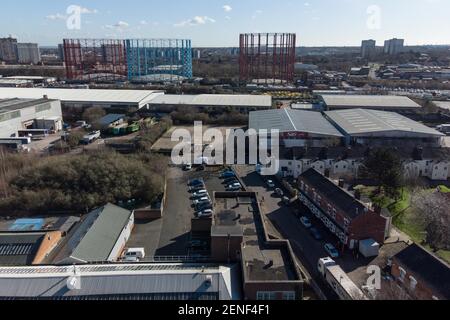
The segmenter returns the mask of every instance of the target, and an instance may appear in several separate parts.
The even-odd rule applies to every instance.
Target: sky
[[[63,38],[177,38],[192,39],[194,47],[239,47],[239,34],[250,32],[295,32],[297,36],[297,46],[359,46],[362,39],[375,39],[381,46],[385,39],[396,37],[405,39],[406,45],[433,44],[450,44],[450,21],[448,14],[450,7],[450,0],[159,0],[69,0],[18,0],[14,1],[2,1],[0,13],[0,37],[11,35],[17,37],[20,42],[36,42],[43,46],[60,44]]]

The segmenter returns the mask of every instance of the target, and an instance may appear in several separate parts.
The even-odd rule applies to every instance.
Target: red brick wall
[[[385,240],[386,220],[385,218],[371,211],[360,215],[353,220],[349,228],[349,234],[353,236],[350,237],[355,240],[363,240],[371,238],[378,242],[378,243],[383,244]]]
[[[409,271],[406,267],[402,265],[394,258],[392,266],[391,271],[392,276],[397,280],[397,283],[401,285],[410,295],[419,300],[432,300],[434,295],[435,296],[440,299],[444,299],[437,294],[433,292],[432,288],[429,287],[426,282],[421,281],[419,277],[409,272]],[[410,291],[410,276],[415,277],[413,278],[417,281],[417,285],[414,291]],[[403,282],[400,281],[400,273],[399,266],[406,271],[406,275]]]

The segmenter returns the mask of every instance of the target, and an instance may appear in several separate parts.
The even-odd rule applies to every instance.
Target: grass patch
[[[390,198],[383,194],[377,194],[378,189],[374,187],[359,186],[354,189],[358,189],[363,195],[370,197],[373,203],[383,208],[387,208],[391,213],[393,217],[393,225],[406,234],[415,242],[423,245],[426,238],[425,227],[418,222],[414,217],[414,214],[410,208],[411,200],[411,190],[405,188],[402,190],[400,199],[396,200]],[[450,264],[450,251],[441,250],[436,253],[443,260]],[[443,187],[440,192],[450,192],[450,189]],[[433,252],[429,246],[424,246],[428,251]],[[431,189],[430,192],[436,191],[435,189]]]

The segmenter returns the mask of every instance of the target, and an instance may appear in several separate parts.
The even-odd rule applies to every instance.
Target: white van
[[[125,251],[125,253],[123,259],[125,261],[133,262],[137,262],[145,258],[145,249],[143,248],[130,248]]]

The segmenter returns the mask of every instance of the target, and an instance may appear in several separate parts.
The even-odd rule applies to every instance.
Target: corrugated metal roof
[[[442,109],[450,110],[450,101],[433,101],[434,104],[438,107]]]
[[[23,98],[38,99],[46,95],[51,99],[54,99],[69,102],[88,102],[111,103],[142,103],[154,98],[156,93],[161,95],[162,91],[139,90],[123,90],[89,89],[60,89],[52,88],[48,89],[36,88],[0,88],[0,99],[15,98]]]
[[[164,95],[157,97],[150,102],[150,104],[184,105],[199,106],[240,106],[263,107],[268,108],[272,106],[272,100],[271,96],[261,95],[227,95],[203,94],[201,95]]]
[[[321,95],[324,101],[329,108],[374,108],[394,108],[398,109],[403,108],[409,109],[410,108],[422,108],[417,103],[407,97],[401,96],[391,96],[369,95]]]
[[[397,113],[391,112],[362,109],[353,109],[349,110],[330,111],[325,113],[332,121],[349,135],[357,135],[384,132],[402,132],[428,136],[443,136],[443,134],[435,130],[401,115]]]
[[[121,119],[125,117],[125,115],[123,114],[108,114],[100,119],[98,122],[101,126],[106,126]]]
[[[0,297],[15,298],[58,298],[116,296],[130,296],[152,294],[159,294],[168,299],[172,296],[176,298],[201,298],[203,294],[210,294],[217,293],[217,298],[222,300],[239,299],[240,278],[237,265],[224,266],[176,265],[152,265],[137,264],[133,265],[113,265],[109,267],[116,267],[117,271],[101,272],[90,271],[96,266],[62,267],[0,268]],[[68,278],[76,274],[80,280],[80,290],[72,290],[66,286]],[[142,266],[142,271],[136,268]]]
[[[86,262],[107,261],[110,254],[124,228],[128,223],[131,216],[132,212],[111,204],[107,205],[90,213],[75,232],[68,244],[73,249],[70,257]]]
[[[269,130],[278,129],[280,133],[287,132],[304,132],[321,135],[337,137],[343,137],[341,133],[319,112],[300,110],[283,109],[281,110],[270,110],[250,112],[249,128],[257,130],[265,129]]]
[[[0,266],[12,266],[27,265],[31,264],[38,249],[46,233],[0,233]]]

